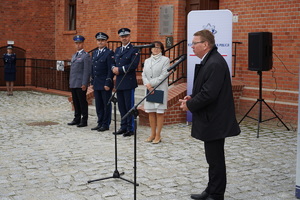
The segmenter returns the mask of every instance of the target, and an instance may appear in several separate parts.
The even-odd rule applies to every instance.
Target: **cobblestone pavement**
[[[71,106],[66,97],[35,92],[16,91],[13,96],[6,96],[6,92],[0,92],[0,200],[123,200],[134,199],[134,185],[121,179],[117,178],[87,183],[90,180],[112,176],[115,169],[115,159],[113,125],[110,130],[102,133],[89,130],[96,125],[96,116],[89,116],[89,127],[80,128],[65,125],[73,119]],[[230,200],[243,199],[270,200],[295,199],[296,155],[297,135],[296,131],[288,131],[283,127],[261,124],[260,137],[256,138],[257,125],[249,120],[242,121],[241,127],[243,133],[239,136],[226,139],[226,150],[228,181],[225,199]],[[163,138],[162,142],[156,145],[144,142],[150,131],[150,127],[138,126],[137,131],[137,179],[136,196],[138,200],[189,200],[191,193],[199,193],[204,189],[207,182],[207,165],[205,160],[202,142],[190,137],[190,126],[182,124],[164,126],[162,134]],[[133,137],[118,136],[118,171],[126,173],[122,177],[128,180],[134,180],[134,142]]]

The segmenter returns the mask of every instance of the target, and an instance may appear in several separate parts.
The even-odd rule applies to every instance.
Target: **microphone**
[[[182,55],[179,60],[166,70],[168,71],[168,72],[176,68],[177,66],[178,65],[183,61],[186,59],[186,55]]]
[[[136,45],[132,47],[134,48],[150,48],[155,47],[155,44],[153,43],[145,45]]]

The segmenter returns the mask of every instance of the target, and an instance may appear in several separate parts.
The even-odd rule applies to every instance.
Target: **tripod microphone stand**
[[[286,128],[289,132],[289,129],[285,124],[280,118],[272,109],[265,101],[262,97],[262,71],[257,71],[257,72],[259,76],[259,98],[257,100],[249,110],[243,117],[239,122],[239,124],[243,121],[245,117],[247,117],[255,120],[258,121],[257,134],[257,138],[259,138],[259,133],[260,123],[271,120],[277,118]],[[268,109],[276,116],[265,120],[262,120],[262,103],[264,103],[268,108]],[[252,117],[248,115],[255,106],[258,102],[259,104],[259,106],[258,119]]]
[[[137,108],[151,93],[165,81],[168,77],[174,73],[176,69],[175,67],[179,64],[186,59],[186,56],[184,55],[172,66],[167,70],[168,72],[172,70],[172,72],[167,75],[158,85],[153,88],[153,90],[149,91],[147,95],[142,99],[126,113],[122,119],[124,119],[130,114],[134,116],[134,127],[135,125],[134,132],[134,200],[136,200],[136,181],[137,161],[137,117],[139,113],[138,112]]]
[[[118,89],[121,83],[123,82],[124,78],[127,74],[129,70],[139,54],[140,54],[140,50],[136,53],[134,58],[131,63],[127,72],[126,72],[116,88],[114,93],[113,94],[110,98],[108,102],[109,102],[108,105],[111,102],[113,102],[114,106],[114,125],[115,133],[114,131],[115,141],[115,170],[112,176],[101,178],[93,180],[90,180],[86,183],[90,183],[103,180],[114,178],[118,178],[133,184],[136,186],[137,186],[140,185],[135,182],[137,181],[133,182],[122,177],[120,176],[125,174],[124,172],[120,173],[119,173],[117,165],[117,133],[116,135],[117,130],[117,126],[116,121],[117,123],[116,111],[116,107],[117,99],[115,96],[116,92]]]
[[[97,181],[106,180],[104,179],[118,178],[128,182],[134,184],[133,182],[122,177],[120,176],[125,174],[124,172],[120,173],[119,173],[117,165],[117,159],[118,161],[117,154],[117,134],[114,134],[115,136],[115,170],[112,176],[101,178],[93,180],[89,180],[88,183],[91,183]],[[116,120],[116,108],[117,98],[113,97],[115,96],[113,95],[110,101],[113,102],[114,106],[114,126],[115,132],[113,133],[116,133],[117,129]]]

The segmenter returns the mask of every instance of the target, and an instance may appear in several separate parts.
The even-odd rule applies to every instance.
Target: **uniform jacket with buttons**
[[[76,56],[76,52],[72,57],[71,62],[70,77],[69,81],[70,85],[70,88],[81,88],[84,84],[84,86],[88,87],[90,80],[91,66],[91,62],[90,55],[86,52],[83,50],[78,54],[80,55]]]
[[[192,114],[192,137],[205,141],[210,141],[238,135],[240,132],[239,126],[236,120],[233,96],[231,83],[231,79],[227,63],[223,57],[217,50],[215,46],[204,58],[201,64],[196,64],[195,70],[192,94],[192,98],[186,102],[188,108]]]
[[[4,68],[4,72],[7,73],[15,73],[16,71],[16,54],[14,53],[10,54],[3,54]]]
[[[126,48],[122,51],[122,47],[118,47],[115,51],[115,64],[112,65],[112,67],[117,67],[120,74],[116,76],[116,83],[115,87],[118,87],[118,90],[124,90],[133,89],[137,87],[136,72],[136,70],[139,64],[140,56],[138,53],[138,49],[133,48],[133,47],[132,43],[128,44]],[[124,76],[127,71],[127,73],[125,77]],[[123,80],[121,84],[120,83],[123,78]]]
[[[92,55],[92,59],[91,84],[93,85],[93,89],[96,90],[104,90],[104,86],[108,86],[111,90],[113,87],[113,79],[114,75],[111,69],[111,67],[114,62],[114,52],[106,47],[104,48],[103,48],[102,52],[98,54],[98,50],[93,51]]]

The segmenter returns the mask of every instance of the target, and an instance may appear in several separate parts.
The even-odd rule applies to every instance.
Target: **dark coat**
[[[240,129],[236,119],[230,74],[227,63],[217,50],[215,46],[205,57],[201,64],[197,64],[195,68],[194,82],[191,99],[187,101],[187,108],[191,111],[193,116],[192,123],[192,137],[204,141],[210,141],[238,135],[240,133]]]
[[[7,73],[15,73],[16,71],[16,55],[17,54],[13,53],[9,55],[7,54],[3,54],[4,68],[4,72]]]
[[[97,57],[98,51],[99,50],[95,50],[92,54],[92,64],[91,79],[92,77],[91,84],[93,85],[93,89],[96,90],[104,90],[104,86],[109,86],[112,90],[113,86],[113,80],[114,74],[112,73],[111,66],[114,61],[114,52],[106,47],[105,47],[99,55]]]
[[[133,89],[137,87],[136,72],[136,70],[138,66],[140,58],[140,56],[138,53],[138,49],[133,48],[133,45],[130,43],[126,48],[126,49],[121,52],[122,47],[118,47],[115,51],[115,64],[112,65],[112,67],[118,67],[119,75],[116,76],[116,87],[118,87],[118,90],[124,90]],[[125,74],[128,70],[128,72],[124,79],[123,78]],[[123,79],[122,83],[120,85],[120,81]]]
[[[70,84],[70,88],[81,88],[84,84],[87,88],[90,82],[91,64],[91,60],[89,54],[83,50],[82,50],[78,56],[76,58],[76,52],[72,57],[71,61],[70,78],[69,82]]]

